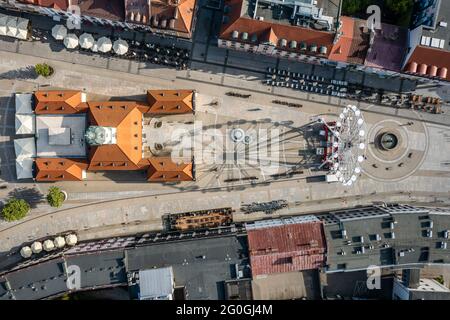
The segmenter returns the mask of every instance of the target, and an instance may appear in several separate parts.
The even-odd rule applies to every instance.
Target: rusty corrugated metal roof
[[[313,269],[323,266],[325,259],[326,245],[323,231],[322,222],[315,221],[313,222],[308,222],[248,230],[248,237],[250,256],[253,276],[257,275]]]

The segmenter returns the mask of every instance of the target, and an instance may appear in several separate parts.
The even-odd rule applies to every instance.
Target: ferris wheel
[[[330,150],[325,161],[327,164],[331,174],[335,175],[338,180],[345,186],[351,186],[358,178],[361,172],[361,163],[365,160],[366,140],[366,124],[361,112],[355,105],[350,105],[345,107],[336,122],[326,123],[322,118],[321,122],[328,128],[329,134],[328,141]]]

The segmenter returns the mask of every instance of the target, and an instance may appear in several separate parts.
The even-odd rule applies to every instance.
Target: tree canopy
[[[5,205],[2,210],[2,218],[7,221],[14,221],[22,219],[26,216],[30,209],[30,206],[25,200],[21,199],[11,198]]]
[[[61,207],[65,199],[65,197],[63,193],[60,188],[54,186],[49,188],[49,191],[47,196],[47,200],[50,206],[55,207]]]

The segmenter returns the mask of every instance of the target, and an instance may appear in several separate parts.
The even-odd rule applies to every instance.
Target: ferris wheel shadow
[[[268,185],[279,180],[299,178],[305,169],[317,169],[321,163],[321,155],[316,152],[317,148],[321,146],[321,139],[320,132],[324,126],[315,120],[300,126],[295,126],[294,121],[284,121],[278,122],[268,118],[263,119],[247,120],[241,119],[219,123],[215,123],[201,128],[201,132],[193,130],[189,133],[197,138],[201,135],[207,135],[209,129],[217,129],[216,134],[222,135],[221,139],[226,138],[227,131],[236,128],[241,128],[246,132],[262,130],[269,133],[254,144],[246,145],[241,143],[233,145],[231,150],[225,145],[215,146],[217,154],[225,156],[234,155],[240,153],[248,155],[254,161],[231,161],[212,163],[204,163],[200,161],[195,164],[196,176],[196,181],[181,183],[171,183],[167,185],[180,191],[193,191],[212,192],[226,190],[230,191],[243,190],[263,185]],[[270,166],[278,168],[277,172],[265,172],[263,166],[269,164]],[[203,144],[200,148],[211,148],[208,144]],[[260,150],[270,150],[267,154],[262,154]],[[277,150],[277,155],[273,155],[273,150]],[[277,132],[276,136],[269,134],[273,132]],[[205,139],[209,143],[211,140]]]

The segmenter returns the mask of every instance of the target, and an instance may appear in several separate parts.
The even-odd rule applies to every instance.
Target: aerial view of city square
[[[276,300],[300,305],[308,301],[375,300],[450,300],[450,83],[450,0],[0,0],[0,304],[4,300],[173,300],[170,313],[204,318],[222,314],[248,316],[277,314]],[[210,301],[220,301],[222,308],[206,307]]]

